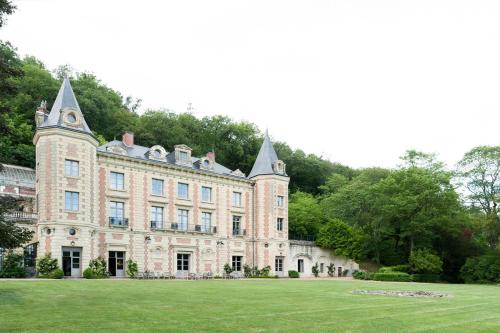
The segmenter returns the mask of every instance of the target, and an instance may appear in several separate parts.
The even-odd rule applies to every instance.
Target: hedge
[[[411,277],[409,274],[401,272],[390,272],[386,273],[375,273],[374,276],[374,280],[379,281],[390,281],[405,282],[409,282],[411,281]]]
[[[299,274],[298,272],[293,270],[289,270],[288,273],[289,278],[299,278]]]
[[[397,265],[393,266],[389,266],[383,267],[378,270],[379,273],[401,272],[408,273],[409,273],[410,267],[409,265]]]
[[[440,275],[436,274],[414,274],[411,276],[411,280],[415,282],[424,282],[435,283],[440,281]]]
[[[352,274],[352,275],[354,279],[367,280],[373,280],[374,276],[374,273],[371,272],[355,271]]]

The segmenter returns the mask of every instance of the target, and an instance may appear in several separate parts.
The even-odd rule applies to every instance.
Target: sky
[[[218,1],[194,0],[171,1],[135,0],[14,0],[18,8],[0,31],[0,39],[8,40],[16,46],[20,54],[37,56],[50,70],[67,63],[77,71],[92,71],[102,82],[125,95],[143,99],[141,110],[167,108],[176,112],[185,112],[191,102],[194,114],[200,117],[220,114],[254,123],[263,131],[267,128],[273,140],[284,141],[293,147],[354,167],[395,167],[405,150],[412,149],[436,153],[451,169],[465,152],[478,145],[500,145],[500,5],[499,1],[421,0],[412,1],[364,0],[329,1],[317,0]]]

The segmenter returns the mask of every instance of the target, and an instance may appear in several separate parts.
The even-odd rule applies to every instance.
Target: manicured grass
[[[496,286],[398,283],[363,281],[307,280],[173,281],[99,280],[63,280],[59,281],[0,281],[0,332],[239,332],[455,332],[500,332],[500,287]],[[354,289],[382,290],[424,290],[452,294],[447,298],[408,298],[351,294]]]

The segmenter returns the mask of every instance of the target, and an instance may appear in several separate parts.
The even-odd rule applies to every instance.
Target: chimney
[[[123,134],[122,139],[123,144],[125,144],[125,146],[130,147],[134,145],[134,135],[132,132],[128,132],[128,131]]]
[[[206,156],[209,161],[213,163],[215,162],[215,153],[213,152],[208,152]]]
[[[37,109],[35,113],[35,118],[36,126],[38,127],[43,124],[43,123],[45,120],[47,109],[47,103],[46,101],[42,101],[40,105]]]

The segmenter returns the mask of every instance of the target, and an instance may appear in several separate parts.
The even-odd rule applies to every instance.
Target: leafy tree
[[[17,209],[19,205],[18,200],[14,198],[7,196],[0,196],[0,248],[7,249],[14,249],[19,247],[25,244],[31,240],[33,235],[33,231],[31,231],[26,228],[19,226],[12,220],[7,217],[8,213]]]
[[[357,229],[338,219],[332,219],[320,229],[316,243],[318,245],[325,248],[332,249],[336,255],[342,255],[351,258],[358,259],[363,257],[362,248],[363,236]]]
[[[12,4],[12,1],[8,0],[0,0],[0,27],[2,27],[5,23],[5,16],[8,15],[12,14],[16,8],[16,6]]]
[[[315,237],[322,225],[323,213],[318,201],[314,196],[308,193],[300,192],[294,192],[290,197],[288,209],[289,229],[289,238],[302,238],[305,236]]]
[[[7,254],[3,263],[2,268],[0,271],[0,278],[24,278],[26,275],[26,268],[24,267],[23,256],[22,254],[14,253],[11,249]]]
[[[434,254],[428,249],[416,249],[412,254],[409,259],[410,268],[413,273],[426,274],[438,274],[442,272],[443,262],[440,257]]]
[[[483,230],[487,242],[491,248],[495,248],[499,245],[500,230],[500,146],[479,146],[466,153],[458,165],[458,175],[461,182],[468,192],[468,198],[471,204],[480,207],[482,211],[482,218]]]

